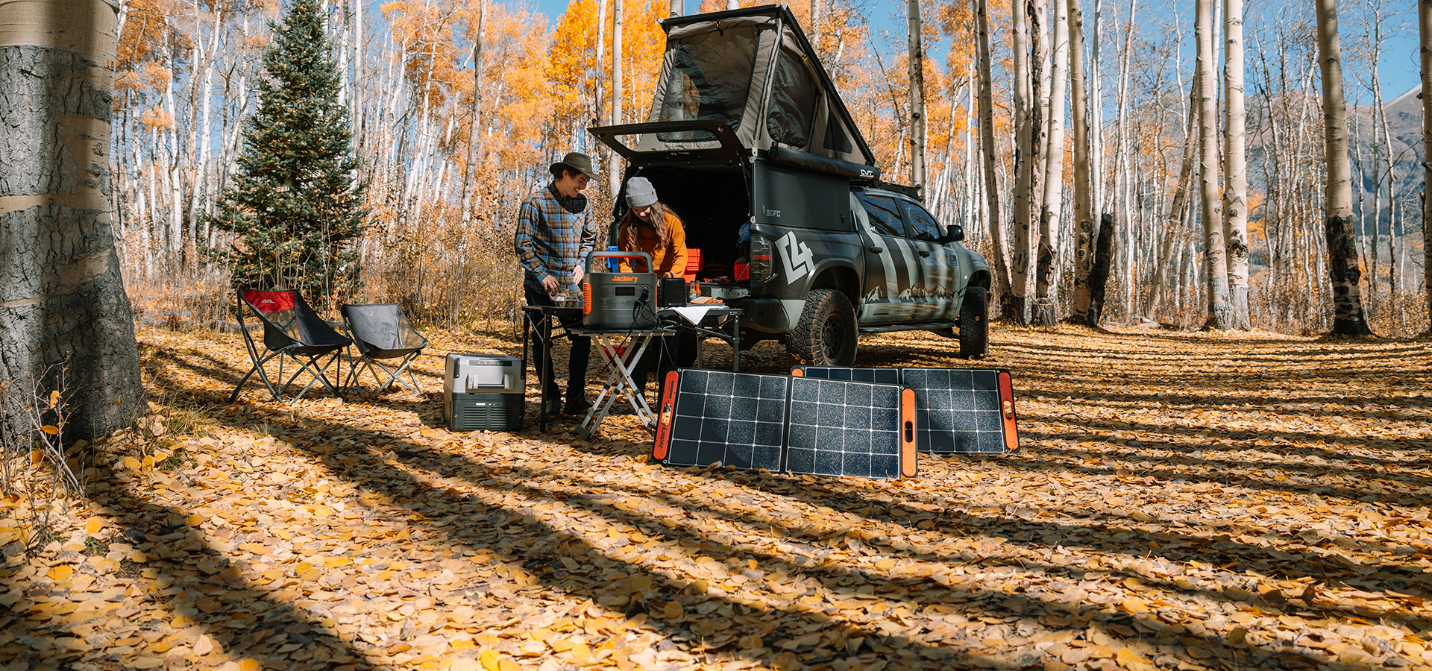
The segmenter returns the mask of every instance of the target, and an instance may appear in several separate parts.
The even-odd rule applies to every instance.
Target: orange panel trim
[[[917,456],[915,437],[915,414],[916,407],[914,391],[910,389],[903,389],[901,395],[901,473],[903,477],[910,478],[916,477],[918,473]]]
[[[668,372],[664,392],[659,405],[658,413],[657,430],[652,455],[654,460],[659,461],[664,460],[668,453],[671,434],[671,426],[674,419],[674,409],[680,373],[674,370]]]
[[[798,367],[794,367],[791,371],[790,375],[794,377],[804,377],[803,368]]]
[[[1006,448],[1010,452],[1018,451],[1019,447],[1014,399],[1011,374],[1006,371],[1001,371],[998,375],[998,385]]]

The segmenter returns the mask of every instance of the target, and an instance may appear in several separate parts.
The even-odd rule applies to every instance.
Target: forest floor
[[[987,366],[1013,371],[1023,448],[1009,457],[921,457],[919,478],[900,482],[658,467],[646,462],[651,442],[629,414],[613,417],[594,442],[574,439],[572,417],[539,431],[449,433],[439,418],[442,354],[449,351],[521,352],[514,337],[438,333],[417,367],[429,399],[404,391],[346,404],[314,392],[292,407],[265,400],[253,382],[233,406],[225,399],[248,363],[237,333],[140,331],[151,414],[133,430],[101,443],[86,502],[73,502],[40,552],[19,553],[30,512],[16,497],[0,502],[0,669],[226,668],[618,669],[1285,668],[1353,669],[1432,666],[1432,343],[1322,340],[1256,334],[1233,337],[1161,331],[1028,330],[995,326]],[[963,366],[953,342],[917,332],[861,340],[862,365]],[[792,361],[768,342],[743,356],[743,369],[782,372]],[[731,350],[713,346],[717,366]]]

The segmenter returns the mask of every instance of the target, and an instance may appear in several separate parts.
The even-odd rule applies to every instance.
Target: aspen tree
[[[1338,31],[1338,14],[1335,0],[1315,0],[1319,58],[1321,68],[1326,167],[1324,232],[1327,248],[1329,273],[1332,286],[1334,313],[1331,331],[1334,335],[1371,335],[1365,319],[1359,285],[1360,276],[1354,234],[1346,113],[1342,77],[1340,41]]]
[[[1044,192],[1040,214],[1040,235],[1036,276],[1036,298],[1032,318],[1033,323],[1044,326],[1055,326],[1058,316],[1054,280],[1056,253],[1056,233],[1062,207],[1064,124],[1064,103],[1069,47],[1067,4],[1061,0],[1054,0],[1054,18],[1052,71],[1050,81],[1048,136],[1045,160]]]
[[[467,166],[462,187],[460,225],[464,231],[470,226],[479,164],[479,153],[481,142],[479,130],[482,101],[483,61],[483,45],[487,4],[487,0],[478,0],[478,13],[476,23],[471,32],[473,68],[473,91],[469,109],[470,127],[467,151]]]
[[[1249,299],[1249,246],[1247,240],[1247,187],[1243,44],[1243,0],[1224,0],[1225,73],[1224,92],[1225,99],[1224,148],[1225,171],[1223,232],[1226,238],[1229,288],[1232,314],[1230,327],[1239,330],[1251,330]]]
[[[1421,98],[1423,109],[1423,130],[1424,156],[1432,156],[1432,0],[1418,0],[1418,18],[1420,49]],[[1423,188],[1422,203],[1424,290],[1430,334],[1432,332],[1432,224],[1432,200]],[[1424,185],[1432,185],[1432,161],[1423,161]]]
[[[1079,0],[1067,0],[1069,33],[1069,69],[1073,136],[1074,182],[1073,186],[1075,211],[1074,228],[1075,243],[1074,270],[1073,319],[1078,322],[1086,322],[1090,298],[1088,282],[1093,263],[1095,238],[1090,157],[1089,101],[1086,94],[1084,58],[1083,16]]]
[[[24,391],[32,385],[42,390],[55,382],[41,377],[63,366],[68,397],[63,400],[68,427],[65,438],[99,435],[126,425],[138,409],[143,392],[130,302],[124,290],[113,231],[107,179],[96,179],[93,167],[108,165],[113,107],[110,97],[116,51],[116,6],[100,0],[24,0],[0,4],[0,86],[6,94],[0,100],[0,165],[0,201],[0,279],[0,381]],[[0,406],[0,419],[9,435],[35,430],[19,408]]]
[[[1212,0],[1196,0],[1197,75],[1198,105],[1200,159],[1200,181],[1202,201],[1202,217],[1205,234],[1205,275],[1209,312],[1205,328],[1224,330],[1232,328],[1232,314],[1228,299],[1228,282],[1218,183],[1219,176],[1214,93],[1216,82],[1214,71],[1214,54],[1212,30]]]
[[[910,177],[911,183],[923,196],[926,177],[925,153],[926,131],[924,92],[922,24],[920,5],[920,0],[907,0],[908,22],[908,45],[909,95],[910,119],[908,140],[910,144]]]
[[[1006,257],[1006,243],[996,167],[997,153],[994,130],[994,118],[992,96],[992,71],[987,0],[975,0],[978,41],[979,102],[981,154],[983,164],[984,192],[987,202],[987,222],[993,244],[992,252],[995,278],[995,288],[1003,304],[1007,304],[1010,294],[1010,275]]]

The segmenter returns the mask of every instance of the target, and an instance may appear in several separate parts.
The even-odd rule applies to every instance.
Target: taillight
[[[752,234],[750,244],[749,270],[751,283],[763,282],[769,279],[773,273],[772,257],[773,253],[772,244],[769,239]]]

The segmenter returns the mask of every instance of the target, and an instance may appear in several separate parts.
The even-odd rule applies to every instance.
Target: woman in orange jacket
[[[657,273],[658,278],[672,278],[684,276],[688,259],[684,229],[681,219],[658,199],[654,189],[647,179],[635,176],[627,182],[626,200],[629,207],[619,224],[617,243],[619,251],[640,251],[649,254],[652,258],[654,268],[646,270]],[[622,272],[632,272],[630,259],[623,259],[620,265]]]
[[[651,255],[653,268],[647,270],[656,273],[658,278],[683,278],[688,260],[684,228],[680,218],[660,202],[651,183],[644,177],[634,177],[627,181],[625,198],[629,208],[619,223],[617,243],[619,251],[640,251]],[[653,367],[658,371],[658,402],[661,397],[667,372],[675,368],[689,366],[695,358],[696,340],[694,335],[683,331],[676,336],[658,338],[647,351],[633,377],[640,386],[639,390],[644,396],[647,377]],[[623,272],[632,272],[631,259],[622,259],[619,266]]]

